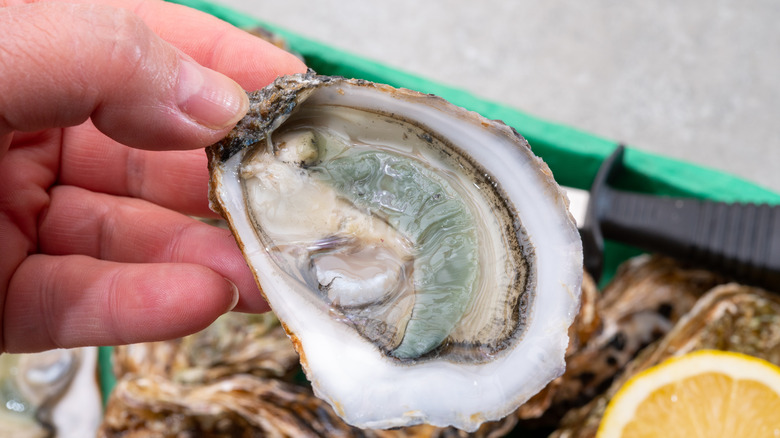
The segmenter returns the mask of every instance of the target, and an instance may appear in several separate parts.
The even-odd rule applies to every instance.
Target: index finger
[[[208,177],[203,153],[162,153],[126,149],[96,130],[89,122],[70,130],[64,138],[60,182],[114,195],[138,197],[178,211],[201,216],[211,216],[206,198]],[[305,66],[296,58],[274,47],[270,49],[268,43],[212,16],[183,6],[158,1],[140,0],[110,0],[103,3],[133,11],[156,33],[203,65],[226,74],[248,90],[262,88],[279,75],[305,71]]]
[[[211,15],[185,6],[156,0],[86,0],[85,3],[99,3],[130,10],[143,19],[148,26],[164,40],[183,51],[202,65],[222,73],[236,81],[246,90],[252,91],[264,87],[281,75],[305,72],[306,68],[301,61],[267,42]]]
[[[203,217],[217,217],[210,209],[207,196],[209,179],[206,156],[203,149],[172,151],[151,151],[126,147],[99,133],[89,121],[82,125],[68,129],[63,138],[59,183],[83,188],[95,192],[142,199],[181,213]]]

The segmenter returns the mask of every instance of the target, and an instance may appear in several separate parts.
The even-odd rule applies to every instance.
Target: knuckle
[[[95,62],[101,66],[99,73],[101,77],[93,78],[97,81],[103,81],[107,78],[111,78],[111,82],[123,88],[137,80],[153,80],[159,73],[158,69],[170,65],[161,65],[171,58],[166,52],[166,45],[146,24],[139,16],[128,10],[101,5],[90,5],[88,13],[81,15],[82,23],[82,32],[87,29],[83,36],[82,47],[94,49],[88,53],[78,55],[83,61],[91,64],[82,67],[86,69],[92,69]]]
[[[140,18],[130,12],[120,9],[112,9],[107,12],[107,18],[98,24],[98,31],[103,44],[105,64],[110,67],[112,76],[121,79],[127,79],[135,75],[143,66],[151,45],[151,32],[145,25]]]
[[[136,15],[121,9],[113,9],[111,15],[110,19],[105,23],[110,27],[106,33],[110,40],[110,55],[112,61],[116,61],[124,65],[135,65],[139,63],[148,50],[150,43],[149,32],[144,23]]]

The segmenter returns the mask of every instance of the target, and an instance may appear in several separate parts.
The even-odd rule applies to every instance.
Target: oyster
[[[113,357],[114,368],[118,381],[109,398],[98,437],[163,436],[253,437],[258,436],[288,437],[337,437],[384,438],[429,437],[434,433],[433,427],[427,426],[371,434],[344,424],[326,403],[314,396],[311,390],[299,381],[297,355],[279,323],[271,314],[253,315],[232,312],[221,316],[207,329],[180,339],[115,347]]]
[[[677,322],[692,309],[699,298],[714,287],[725,282],[725,278],[713,272],[681,265],[672,258],[644,254],[628,260],[621,265],[612,281],[600,293],[586,273],[583,279],[582,303],[580,312],[570,330],[571,343],[566,356],[566,369],[563,375],[552,382],[542,391],[518,409],[516,413],[520,420],[519,427],[527,429],[555,428],[564,414],[573,409],[584,405],[604,392],[612,382],[641,351],[668,333]]]
[[[236,313],[227,313],[219,318],[207,328],[193,335],[172,341],[143,343],[119,346],[114,349],[113,371],[118,378],[131,374],[142,376],[163,376],[178,384],[198,384],[215,381],[223,377],[240,374],[249,374],[266,378],[280,378],[298,372],[298,357],[275,317],[270,314],[259,315]]]
[[[84,347],[70,350],[59,349],[29,354],[0,354],[0,437],[80,437],[94,435],[100,421],[101,412],[100,401],[100,391],[96,377],[97,349]]]
[[[661,340],[645,349],[627,367],[605,392],[580,408],[569,411],[561,421],[561,427],[550,436],[557,438],[594,438],[609,401],[629,379],[647,369],[669,358],[704,349],[713,349],[742,353],[766,360],[776,365],[780,363],[780,301],[776,294],[760,289],[733,283],[715,287],[698,300],[695,305]]]
[[[250,94],[250,112],[224,140],[208,148],[212,205],[228,222],[266,298],[293,341],[316,394],[328,402],[348,423],[361,427],[385,428],[424,423],[474,430],[483,422],[507,415],[563,372],[568,328],[577,312],[582,274],[581,244],[564,196],[544,163],[531,152],[526,141],[511,128],[450,104],[437,97],[358,80],[318,76],[311,72],[282,78],[263,90]]]

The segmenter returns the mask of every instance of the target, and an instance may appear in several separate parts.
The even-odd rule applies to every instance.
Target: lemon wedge
[[[597,434],[597,438],[660,437],[694,437],[725,438],[780,437],[780,368],[766,361],[743,354],[710,350],[701,350],[679,357],[670,359],[637,375],[624,384],[608,405]]]

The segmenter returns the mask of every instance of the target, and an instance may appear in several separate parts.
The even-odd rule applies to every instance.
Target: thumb
[[[137,16],[127,11],[104,6],[55,3],[38,3],[0,9],[0,40],[3,44],[0,63],[0,138],[12,131],[32,131],[77,125],[90,118],[98,129],[123,144],[146,149],[188,149],[202,147],[221,138],[246,112],[248,101],[241,87],[226,76],[201,66],[189,57],[161,39]]]

